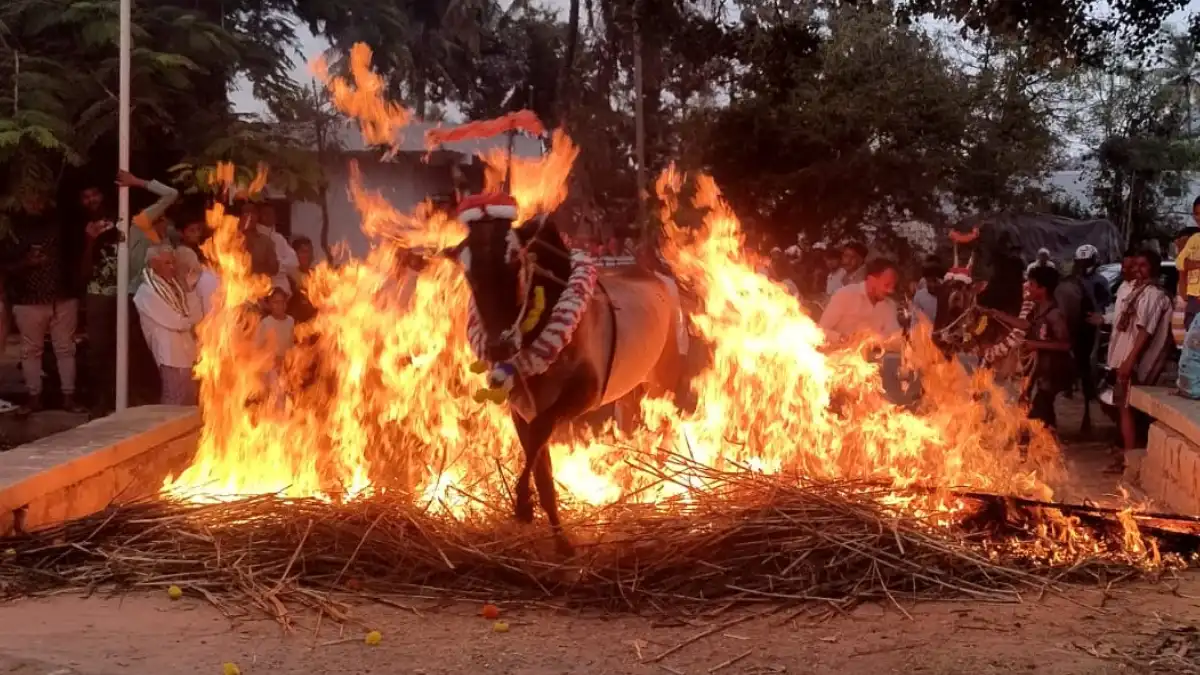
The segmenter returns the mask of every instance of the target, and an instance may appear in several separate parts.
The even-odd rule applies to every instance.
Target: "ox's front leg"
[[[595,405],[599,399],[599,379],[595,371],[587,367],[579,369],[563,383],[559,398],[528,423],[514,414],[513,421],[525,455],[525,465],[518,479],[516,494],[515,517],[526,522],[532,521],[532,508],[529,483],[531,474],[537,488],[539,501],[555,534],[560,553],[571,554],[572,548],[562,529],[558,511],[557,496],[548,444],[553,432],[557,427],[578,417]]]
[[[512,417],[522,449],[524,460],[522,468],[518,475],[515,487],[514,517],[517,521],[528,524],[533,522],[534,517],[533,510],[531,484],[531,475],[533,468],[531,458],[534,454],[534,439],[530,424],[514,413]]]
[[[514,516],[519,521],[529,523],[534,519],[530,485],[531,474],[537,489],[539,502],[555,535],[558,548],[563,554],[570,554],[571,547],[562,530],[558,509],[556,488],[553,477],[551,458],[547,444],[559,419],[543,414],[530,423],[514,416],[514,422],[525,456],[525,462],[516,487],[516,501]]]

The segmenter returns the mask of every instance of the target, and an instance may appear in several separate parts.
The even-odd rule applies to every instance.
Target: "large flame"
[[[257,341],[257,314],[249,308],[270,289],[268,280],[251,274],[236,220],[217,207],[208,216],[215,233],[209,249],[222,277],[212,312],[199,329],[204,426],[195,462],[163,488],[176,496],[209,500],[262,492],[340,500],[370,489],[402,492],[455,516],[508,511],[506,481],[520,465],[520,449],[506,408],[471,399],[480,384],[464,334],[468,291],[460,271],[452,261],[435,259],[419,275],[400,264],[405,248],[449,246],[463,237],[463,228],[426,204],[409,215],[397,212],[380,195],[364,189],[356,177],[351,191],[366,233],[378,243],[365,258],[315,269],[305,287],[319,314],[302,332],[277,381],[269,375],[274,362]],[[696,177],[690,207],[703,214],[701,226],[687,229],[674,221],[688,184],[672,169],[657,182],[664,224],[662,255],[698,301],[688,311],[696,347],[710,357],[691,383],[690,404],[682,408],[669,399],[644,399],[641,423],[633,432],[621,433],[611,424],[551,445],[555,474],[568,507],[630,500],[653,502],[706,486],[693,472],[670,482],[632,468],[631,453],[660,467],[676,455],[706,466],[793,475],[871,479],[896,485],[962,486],[1045,497],[1059,461],[1049,437],[1036,433],[1026,459],[1016,448],[1023,415],[985,374],[968,375],[957,363],[946,362],[920,331],[904,349],[904,367],[920,375],[923,394],[916,409],[896,407],[881,391],[879,367],[868,344],[831,350],[818,327],[783,288],[755,271],[761,261],[746,251],[739,223],[710,177]],[[577,148],[559,131],[546,158],[514,161],[510,183],[524,219],[562,203]],[[358,118],[371,143],[389,143],[406,115],[382,98],[378,77],[369,72],[369,52],[356,47],[350,63],[357,90],[341,78],[327,79],[343,111]],[[499,188],[507,171],[507,154],[486,155],[488,188]]]

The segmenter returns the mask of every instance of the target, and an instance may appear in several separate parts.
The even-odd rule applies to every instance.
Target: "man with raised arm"
[[[107,210],[102,193],[97,187],[87,187],[80,193],[80,202],[86,218],[83,254],[80,259],[79,276],[86,286],[84,310],[88,344],[86,366],[93,394],[92,415],[108,414],[115,406],[117,295],[118,260],[116,251],[122,234]],[[136,215],[128,234],[129,294],[133,294],[142,282],[146,252],[151,243],[166,241],[165,212],[179,197],[178,190],[157,181],[146,181],[126,171],[119,171],[116,180],[118,186],[148,190],[159,198],[156,202]],[[137,339],[136,324],[130,336]]]

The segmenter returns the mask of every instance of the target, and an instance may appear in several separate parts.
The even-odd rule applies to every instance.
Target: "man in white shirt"
[[[776,247],[771,250],[770,262],[767,268],[759,270],[761,274],[784,286],[788,292],[794,297],[799,297],[799,291],[797,287],[790,277],[791,262],[784,254],[780,248]]]
[[[274,246],[279,268],[277,273],[272,277],[272,287],[281,289],[290,296],[294,291],[293,281],[298,283],[300,266],[297,254],[285,237],[276,231],[277,217],[274,205],[269,203],[259,205],[256,227],[261,234],[270,238]]]
[[[132,298],[139,314],[141,327],[159,368],[162,386],[162,403],[166,405],[195,405],[197,401],[196,383],[191,374],[197,357],[197,346],[194,329],[202,317],[200,301],[193,288],[188,288],[178,280],[175,253],[169,245],[151,247],[147,254],[147,265],[143,271],[144,282]]]
[[[1128,404],[1129,389],[1133,385],[1146,383],[1161,365],[1160,359],[1170,332],[1171,299],[1155,282],[1160,272],[1161,260],[1152,250],[1138,253],[1133,281],[1128,292],[1119,295],[1116,305],[1114,324],[1108,350],[1107,364],[1116,374],[1112,403],[1118,410],[1120,429],[1125,450],[1134,450],[1136,442],[1133,413]]]
[[[1038,250],[1036,260],[1028,265],[1025,272],[1025,278],[1028,279],[1030,271],[1037,267],[1045,267],[1056,268],[1055,264],[1051,259],[1049,250],[1043,247]]]
[[[912,304],[917,311],[914,315],[914,319],[920,318],[927,321],[931,325],[935,322],[937,313],[937,299],[936,294],[941,282],[942,276],[940,269],[928,264],[923,270],[922,279],[923,283],[919,286],[913,297]]]
[[[884,340],[892,339],[901,333],[896,304],[889,298],[894,292],[898,278],[895,262],[885,259],[875,259],[865,265],[865,281],[844,286],[833,295],[820,320],[820,326],[832,341],[845,341],[855,336],[868,335]]]

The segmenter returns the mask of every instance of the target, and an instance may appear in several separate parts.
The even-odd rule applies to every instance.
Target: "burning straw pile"
[[[71,589],[137,589],[179,587],[227,609],[249,603],[283,621],[289,604],[305,605],[344,617],[346,595],[361,595],[395,605],[402,596],[568,602],[593,608],[653,611],[711,602],[811,601],[824,610],[838,611],[864,599],[889,602],[954,596],[1006,601],[1088,570],[1131,571],[1142,562],[1120,553],[1103,553],[1105,533],[1093,534],[1091,551],[1035,562],[1029,552],[1039,547],[1030,528],[995,522],[965,526],[945,527],[900,514],[882,504],[895,498],[893,491],[856,484],[790,483],[746,472],[721,474],[705,469],[709,489],[665,505],[618,505],[578,516],[567,528],[578,550],[569,561],[555,554],[546,526],[515,526],[504,513],[461,522],[396,497],[378,496],[343,504],[261,497],[211,505],[156,501],[118,507],[44,532],[0,542],[0,593],[9,597]],[[1042,535],[1041,548],[1061,553],[1065,547]],[[1119,550],[1120,528],[1110,533],[1113,550]]]

